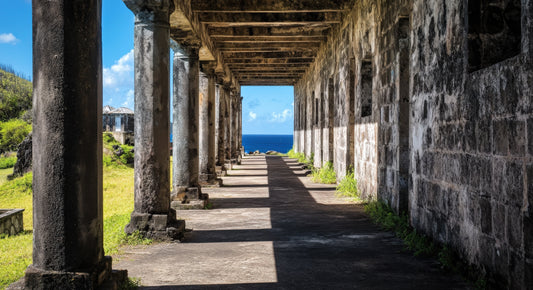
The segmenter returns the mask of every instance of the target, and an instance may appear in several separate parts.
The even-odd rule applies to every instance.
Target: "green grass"
[[[297,159],[299,163],[305,163],[306,159],[305,154],[301,152],[300,153],[296,153],[292,148],[287,154],[288,157],[293,159]]]
[[[339,183],[336,189],[337,193],[338,194],[336,195],[349,197],[355,199],[359,199],[359,195],[357,185],[357,181],[355,178],[353,170],[349,170],[347,174]]]
[[[7,181],[7,176],[13,173],[13,169],[11,168],[8,168],[4,169],[0,169],[0,185]]]
[[[15,164],[17,160],[17,157],[15,156],[11,156],[7,157],[1,157],[0,160],[0,169],[3,169],[12,168]]]
[[[23,276],[25,270],[32,261],[32,208],[32,174],[30,173],[22,177],[17,178],[13,180],[5,182],[0,186],[0,208],[25,208],[23,215],[24,233],[11,237],[0,238],[0,273],[4,273],[0,277],[0,289],[3,289]]]
[[[333,163],[329,161],[327,162],[326,162],[322,168],[318,169],[314,169],[311,174],[313,182],[327,184],[335,184],[336,182],[336,174],[333,168]]]
[[[122,285],[121,290],[137,289],[141,286],[142,286],[140,278],[132,277],[128,277],[128,280],[126,285]]]
[[[305,165],[308,169],[313,170],[314,170],[314,153],[313,153],[307,158],[304,153],[296,153],[293,147],[287,154],[288,157],[293,159],[297,159],[299,163],[301,163]]]
[[[417,232],[414,228],[410,226],[408,218],[405,214],[399,215],[395,214],[390,206],[380,201],[370,201],[364,207],[365,211],[376,224],[380,225],[383,229],[394,232],[399,238],[403,240],[407,250],[412,251],[415,256],[424,256],[436,258],[440,263],[443,270],[449,271],[461,275],[475,287],[483,290],[486,286],[486,279],[484,274],[480,270],[460,259],[458,254],[445,245],[436,243],[426,236]]]
[[[3,289],[23,276],[26,268],[32,261],[32,212],[32,172],[0,185],[0,208],[24,208],[24,233],[16,236],[0,238],[0,284],[0,289]],[[103,174],[104,216],[104,247],[106,255],[119,254],[121,245],[151,244],[151,240],[143,239],[138,233],[127,237],[123,230],[130,219],[130,215],[133,210],[134,200],[133,190],[134,184],[133,168],[120,164],[115,164],[111,166],[104,166]],[[0,169],[0,174],[4,173]]]

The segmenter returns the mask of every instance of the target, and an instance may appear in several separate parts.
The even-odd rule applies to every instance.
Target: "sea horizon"
[[[258,151],[262,153],[266,153],[268,151],[274,151],[282,153],[287,153],[293,146],[293,134],[243,134],[242,145],[246,153]]]

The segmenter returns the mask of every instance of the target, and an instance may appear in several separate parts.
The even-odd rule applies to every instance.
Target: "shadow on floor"
[[[233,189],[259,190],[268,186],[268,198],[212,198],[213,208],[222,210],[219,214],[224,214],[224,210],[239,214],[246,212],[248,219],[260,218],[262,210],[266,210],[270,218],[268,228],[193,230],[193,236],[180,245],[213,251],[205,256],[222,256],[218,262],[222,264],[242,254],[243,258],[237,258],[235,263],[239,263],[241,259],[248,262],[266,253],[258,252],[244,256],[240,247],[245,247],[247,242],[264,242],[269,250],[271,244],[275,280],[253,283],[230,283],[223,281],[213,281],[213,276],[220,277],[220,271],[230,271],[223,267],[216,269],[217,273],[207,272],[200,273],[204,279],[190,285],[146,287],[142,289],[361,289],[463,289],[468,288],[456,277],[451,277],[440,271],[438,263],[430,259],[416,258],[409,253],[404,253],[402,243],[389,232],[384,232],[371,223],[364,213],[360,205],[348,204],[335,204],[334,187],[305,186],[299,178],[301,174],[288,166],[289,159],[276,156],[265,157],[268,169],[268,185],[257,185],[249,184],[224,186]],[[191,267],[209,262],[188,257]],[[175,255],[176,259],[185,258],[179,251],[168,255]],[[263,175],[243,175],[238,178],[252,178]],[[238,265],[226,265],[230,269],[239,269]],[[245,158],[241,170],[245,171],[247,164]],[[262,261],[257,261],[257,267],[264,266]],[[211,248],[223,244],[227,248]],[[230,180],[236,175],[230,175],[226,180]]]

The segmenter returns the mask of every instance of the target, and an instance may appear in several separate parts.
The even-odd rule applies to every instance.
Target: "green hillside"
[[[0,65],[0,121],[4,122],[10,120],[10,119],[21,118],[27,121],[31,121],[32,91],[32,83],[29,81],[18,76],[11,68]]]

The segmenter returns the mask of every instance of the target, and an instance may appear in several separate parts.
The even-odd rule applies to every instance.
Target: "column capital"
[[[141,13],[145,12],[160,13],[168,13],[169,16],[175,9],[174,5],[174,1],[170,0],[122,0],[125,4],[136,16]]]
[[[215,77],[216,75],[216,61],[208,61],[204,62],[201,62],[201,67],[204,73],[210,77]]]
[[[175,10],[174,2],[170,0],[122,0],[125,4],[135,15],[135,25],[142,24],[158,24],[168,28],[169,24],[170,14]]]

